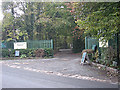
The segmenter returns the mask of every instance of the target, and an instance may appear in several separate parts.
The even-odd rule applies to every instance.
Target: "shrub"
[[[27,56],[24,54],[23,53],[20,57],[22,60],[22,58],[26,58]]]
[[[53,49],[47,48],[45,50],[44,48],[45,54],[46,57],[52,56],[53,58]]]
[[[52,49],[46,48],[48,49],[24,49],[18,50],[20,53],[20,57],[24,57],[22,56],[26,55],[26,57],[36,57],[34,56],[39,57],[48,57],[53,55],[53,49]],[[17,50],[11,49],[2,49],[2,57],[14,57],[15,55],[15,51]]]
[[[10,53],[10,57],[14,57],[15,55],[15,51],[17,50],[11,49]]]
[[[35,57],[35,52],[34,54],[35,49],[29,49],[29,52],[27,53],[27,57]]]
[[[2,52],[2,57],[9,57],[10,55],[10,51],[9,53],[8,49],[3,49]]]
[[[43,57],[44,55],[44,50],[42,49],[38,49],[34,51],[36,57]]]
[[[21,49],[23,50],[18,50],[20,51],[20,55],[24,54],[28,57],[34,57],[35,56],[34,51],[35,50],[37,49]]]
[[[106,62],[108,63],[104,63],[108,65],[106,66],[110,66],[112,63],[112,61],[116,61],[117,55],[115,49],[114,50],[111,46],[107,48],[102,48],[101,52],[102,51],[101,57],[102,55],[102,59],[107,60]]]

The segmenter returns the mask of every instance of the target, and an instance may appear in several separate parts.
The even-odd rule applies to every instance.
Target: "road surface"
[[[15,68],[9,67],[3,64],[2,67],[2,88],[118,88],[118,85],[116,84],[112,84],[103,82],[99,82],[95,81],[84,80],[73,78],[59,76],[55,75],[51,75],[43,73],[37,72],[29,71],[22,69]]]

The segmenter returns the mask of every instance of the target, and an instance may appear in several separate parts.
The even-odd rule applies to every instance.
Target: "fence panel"
[[[98,39],[97,39],[90,37],[86,37],[85,40],[85,49],[92,49],[93,44],[94,45],[98,45],[96,46],[99,47],[99,44]]]
[[[27,48],[31,49],[34,48],[49,48],[53,49],[53,40],[29,40],[25,41],[19,41],[22,42],[27,42]],[[10,49],[14,49],[14,42],[6,42],[2,43],[2,48]]]
[[[115,36],[114,38],[108,41],[108,48],[100,47],[99,46],[99,40],[91,37],[86,37],[85,40],[85,49],[92,49],[93,44],[94,45],[97,45],[99,53],[99,57],[102,59],[104,59],[105,56],[106,58],[105,53],[105,52],[108,53],[107,50],[113,49],[112,53],[116,53],[114,54],[117,55],[117,37]],[[118,47],[120,47],[119,45]],[[120,35],[119,34],[119,36],[120,36]],[[119,40],[119,42],[120,42],[120,41]],[[110,47],[111,47],[111,48],[110,49]],[[115,57],[116,57],[116,56],[115,55]]]

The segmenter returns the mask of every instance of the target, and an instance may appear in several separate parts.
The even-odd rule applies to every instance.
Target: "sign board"
[[[104,38],[102,37],[99,39],[99,47],[108,47],[108,41],[107,42],[103,41],[102,39]],[[101,41],[102,40],[102,41]]]
[[[85,59],[87,53],[85,51],[82,56],[81,63],[84,63]]]
[[[87,52],[84,52],[82,56],[81,63],[82,65],[85,61],[86,58],[89,62],[89,58]]]
[[[15,51],[15,56],[19,56],[19,51]]]
[[[27,47],[27,42],[15,42],[14,45],[14,49],[26,49]]]

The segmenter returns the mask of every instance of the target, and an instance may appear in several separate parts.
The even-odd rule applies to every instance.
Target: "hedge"
[[[15,51],[19,51],[20,53],[19,57],[25,55],[27,56],[25,57],[50,57],[51,56],[52,58],[53,54],[53,49],[45,48],[47,49],[43,49],[37,48],[39,49],[23,49],[19,50],[9,49],[2,49],[2,57],[15,57]],[[38,51],[43,51],[43,53],[42,53]],[[38,56],[38,54],[39,54],[39,55]]]

